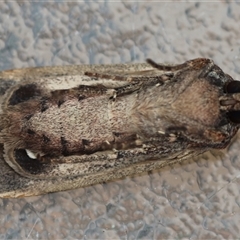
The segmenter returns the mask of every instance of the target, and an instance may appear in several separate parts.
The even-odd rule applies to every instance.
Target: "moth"
[[[49,67],[18,69],[0,72],[0,99],[1,103],[0,122],[0,197],[19,197],[43,194],[77,188],[122,178],[161,168],[167,165],[175,163],[213,148],[225,148],[229,143],[238,130],[240,119],[240,83],[221,70],[212,60],[204,58],[198,58],[176,65],[169,65],[159,64],[149,59],[144,64],[89,65]]]

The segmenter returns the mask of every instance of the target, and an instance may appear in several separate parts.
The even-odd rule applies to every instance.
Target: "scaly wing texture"
[[[179,63],[197,57],[213,58],[216,64],[237,79],[239,71],[239,3],[230,3],[213,2],[209,3],[161,2],[118,2],[95,3],[63,2],[59,3],[47,2],[22,3],[14,2],[0,3],[1,26],[0,43],[1,48],[0,63],[1,69],[7,69],[37,66],[98,63],[143,62],[147,58],[151,58],[158,62]],[[0,213],[1,219],[0,238],[33,239],[85,238],[90,239],[122,239],[126,238],[139,239],[163,239],[184,238],[207,239],[236,239],[240,234],[239,219],[239,183],[237,178],[240,169],[239,152],[239,141],[235,141],[224,155],[209,154],[202,156],[196,161],[190,160],[183,164],[165,168],[160,171],[138,177],[80,189],[30,198],[0,200],[1,208]],[[0,90],[1,95],[8,86],[2,86]],[[20,180],[16,179],[14,185]]]

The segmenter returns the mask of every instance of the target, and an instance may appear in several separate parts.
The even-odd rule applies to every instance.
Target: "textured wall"
[[[240,3],[218,1],[201,3],[141,1],[107,1],[91,2],[75,1],[20,3],[10,1],[0,2],[0,70],[7,69],[34,66],[99,63],[142,62],[148,57],[158,62],[169,62],[178,63],[197,57],[210,57],[221,67],[235,79],[240,78],[240,33],[239,29],[240,13]],[[140,176],[71,191],[15,200],[0,199],[0,238],[13,239],[57,239],[61,238],[114,239],[230,239],[239,237],[240,233],[240,182],[238,178],[240,170],[240,159],[239,155],[240,139],[236,139],[226,151],[205,154],[197,159],[190,159],[183,164],[165,168],[160,171]]]

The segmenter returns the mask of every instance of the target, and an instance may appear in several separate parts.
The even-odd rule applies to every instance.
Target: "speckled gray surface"
[[[168,62],[179,63],[195,57],[210,57],[229,74],[236,79],[240,79],[240,32],[239,28],[240,14],[240,3],[218,1],[201,3],[143,1],[139,2],[121,1],[106,1],[89,2],[72,1],[64,2],[25,2],[19,3],[12,1],[0,2],[0,70],[7,69],[34,66],[98,63],[143,62],[148,56],[158,62]],[[0,199],[0,239],[60,239],[64,238],[93,239],[237,239],[240,235],[240,163],[239,151],[240,145],[240,135],[226,151],[205,154],[197,159],[190,159],[183,164],[165,168],[160,171],[140,176],[71,191],[21,199]]]

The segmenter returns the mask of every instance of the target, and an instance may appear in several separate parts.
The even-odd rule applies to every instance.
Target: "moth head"
[[[221,97],[220,100],[221,109],[225,111],[226,111],[226,115],[230,122],[234,124],[240,124],[240,81],[234,80],[233,81],[227,82],[224,87],[224,96]]]

